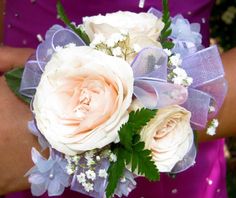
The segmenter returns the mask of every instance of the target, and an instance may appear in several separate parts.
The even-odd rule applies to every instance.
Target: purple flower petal
[[[46,178],[41,174],[31,174],[28,179],[30,183],[35,184],[41,184],[45,183],[45,182],[47,178]]]
[[[58,194],[58,192],[61,192],[60,188],[64,188],[64,187],[60,185],[60,181],[59,180],[55,178],[56,179],[51,180],[48,186],[48,195],[51,196],[56,196],[61,194]]]
[[[32,195],[36,196],[40,196],[44,194],[46,191],[47,190],[45,184],[32,184],[31,187],[31,191]]]

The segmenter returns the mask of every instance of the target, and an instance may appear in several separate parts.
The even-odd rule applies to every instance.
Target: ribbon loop
[[[135,80],[134,89],[134,94],[141,102],[146,108],[155,109],[168,106],[171,105],[180,104],[178,105],[183,104],[186,100],[188,96],[188,94],[187,89],[182,86],[173,84],[171,83],[149,80],[145,79],[147,80]]]
[[[185,70],[189,76],[193,78],[193,82],[191,86],[192,88],[196,88],[203,85],[216,80],[223,77],[224,76],[224,72],[222,64],[219,53],[216,46],[211,46],[211,47],[201,50],[183,59],[182,66]]]
[[[187,100],[182,106],[187,109],[191,112],[191,120],[192,128],[195,129],[199,130],[205,127],[207,123],[208,117],[208,113],[211,100],[212,97],[208,94],[199,90],[189,88],[188,91],[188,98]]]
[[[168,58],[166,54],[161,48],[155,47],[149,47],[142,50],[141,50],[132,63],[132,67],[134,74],[135,79],[140,78],[154,78],[161,81],[167,81],[167,64]]]
[[[44,70],[45,64],[40,64],[43,62],[48,62],[51,58],[52,54],[55,53],[56,49],[56,47],[63,47],[71,43],[73,43],[78,46],[82,46],[85,45],[85,44],[81,38],[72,31],[69,29],[63,28],[62,26],[58,25],[53,25],[46,34],[46,40],[39,45],[36,52],[36,57],[38,62],[41,69]]]
[[[41,77],[42,74],[46,65],[49,61],[56,50],[56,47],[63,47],[71,43],[73,43],[78,46],[82,46],[85,45],[85,44],[81,38],[72,31],[69,29],[63,28],[62,26],[58,25],[53,25],[47,32],[45,38],[46,38],[38,47],[35,54],[32,56],[30,58],[27,62],[25,66],[24,73],[23,73],[20,91],[21,94],[30,98],[33,98],[34,95],[37,87],[40,81]]]
[[[134,87],[134,94],[141,102],[146,108],[154,109],[176,104],[182,104],[187,98],[187,89],[179,85],[175,85],[167,82],[167,64],[168,58],[165,52],[161,48],[155,47],[151,47],[141,50],[140,53],[136,57],[132,64],[132,68],[134,73],[135,80]]]
[[[26,63],[22,78],[20,89],[20,93],[25,96],[30,98],[34,98],[33,97],[35,94],[36,89],[39,83],[41,78],[42,72],[39,66],[37,61],[33,60],[31,60]]]
[[[208,120],[215,116],[222,105],[227,91],[227,83],[224,77],[224,71],[223,67],[217,47],[218,46],[211,46],[211,47],[201,50],[187,57],[183,61],[182,66],[185,70],[189,76],[193,77],[193,82],[189,89],[189,96],[187,102],[183,106],[192,112],[191,123],[194,129],[200,130],[205,128]],[[213,113],[209,113],[210,106],[214,106],[215,110]]]

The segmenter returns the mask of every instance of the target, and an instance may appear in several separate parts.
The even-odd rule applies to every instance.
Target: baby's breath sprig
[[[128,33],[124,32],[125,33],[116,33],[112,34],[107,40],[102,34],[95,34],[94,37],[93,41],[90,43],[90,47],[103,52],[109,55],[119,57],[125,59],[123,60],[127,60],[128,57],[133,55],[134,54],[138,53],[141,49],[137,44],[134,44],[132,47],[130,41],[130,37]]]
[[[207,134],[211,136],[215,135],[216,133],[216,128],[218,127],[219,123],[217,119],[213,119],[210,123],[208,128],[207,129]]]

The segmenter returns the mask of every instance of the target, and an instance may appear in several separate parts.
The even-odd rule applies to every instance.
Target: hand
[[[30,48],[16,48],[4,46],[2,47],[0,47],[0,74],[2,73],[10,70],[17,67],[22,67],[30,56],[34,51],[34,49]]]

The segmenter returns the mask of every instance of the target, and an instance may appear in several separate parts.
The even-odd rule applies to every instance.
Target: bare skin
[[[1,111],[0,118],[1,122],[0,135],[0,154],[1,158],[0,173],[1,177],[0,186],[0,194],[4,194],[8,192],[20,190],[28,188],[28,184],[27,179],[23,177],[27,170],[32,167],[32,163],[30,158],[31,146],[37,146],[37,140],[29,132],[27,128],[27,121],[31,119],[32,117],[28,106],[22,102],[17,98],[15,96],[7,86],[4,78],[2,76],[0,79],[0,113]]]
[[[0,61],[1,65],[0,68],[0,72],[4,72],[12,69],[17,67],[21,67],[23,66],[25,62],[34,51],[34,49],[28,48],[17,48],[5,46],[1,46],[3,47],[0,47]]]

